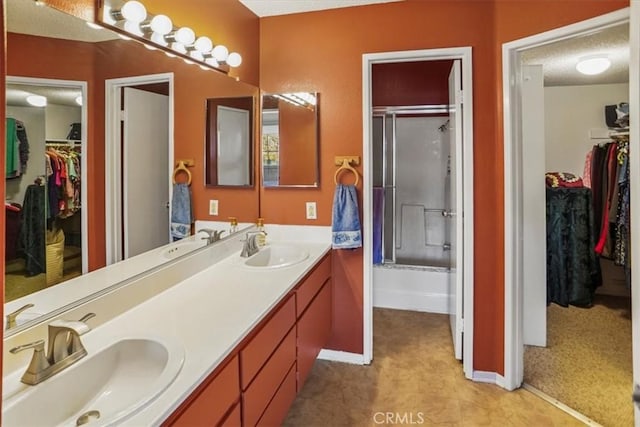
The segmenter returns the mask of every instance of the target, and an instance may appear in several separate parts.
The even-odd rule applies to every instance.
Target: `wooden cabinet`
[[[227,363],[212,374],[163,425],[168,426],[279,426],[285,418],[290,407],[308,375],[319,352],[327,342],[332,328],[331,257],[329,253],[317,265],[249,335],[232,351]]]
[[[199,387],[182,406],[164,425],[179,426],[215,426],[221,423],[234,405],[238,403],[240,399],[239,361],[237,355],[220,370],[216,372]]]

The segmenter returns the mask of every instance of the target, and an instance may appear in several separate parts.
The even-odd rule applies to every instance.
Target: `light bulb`
[[[131,34],[138,36],[143,36],[144,34],[140,28],[139,24],[132,21],[126,21],[124,25],[124,30]]]
[[[195,34],[193,30],[187,27],[181,27],[175,34],[175,40],[180,43],[186,46],[186,45],[190,45],[194,42],[195,38]]]
[[[38,107],[43,107],[47,105],[47,98],[43,96],[39,95],[30,95],[26,97],[27,104],[28,103],[33,106]]]
[[[214,67],[218,68],[220,66],[218,62],[214,57],[210,57],[206,59],[205,62],[206,63],[211,66]]]
[[[185,54],[187,51],[184,45],[180,43],[176,42],[175,42],[171,44],[171,49],[175,51],[180,53]]]
[[[171,19],[165,15],[157,15],[153,17],[150,23],[150,27],[153,32],[161,35],[165,35],[171,32],[173,28],[173,25]]]
[[[207,53],[211,51],[213,47],[213,43],[212,43],[211,39],[205,36],[200,36],[202,37],[198,37],[195,41],[194,46],[196,50],[202,53]]]
[[[121,15],[125,20],[139,24],[145,20],[147,15],[147,12],[143,4],[138,1],[134,0],[130,0],[125,3],[122,7],[120,11]]]
[[[236,52],[233,52],[228,55],[228,57],[226,61],[229,66],[233,67],[237,67],[242,63],[242,59],[241,55]]]
[[[161,46],[166,47],[168,44],[163,35],[155,32],[151,34],[151,41]]]
[[[199,61],[203,61],[204,59],[202,53],[196,50],[189,52],[189,56],[194,59]]]
[[[582,57],[576,65],[576,69],[581,73],[587,75],[594,75],[599,74],[607,70],[610,66],[611,62],[606,56],[598,55],[593,55],[595,56]]]
[[[223,45],[218,45],[214,47],[212,52],[215,59],[220,62],[225,61],[227,58],[229,53],[227,48]]]
[[[83,100],[82,95],[78,95],[75,99],[75,101],[78,105],[82,106],[83,104]]]

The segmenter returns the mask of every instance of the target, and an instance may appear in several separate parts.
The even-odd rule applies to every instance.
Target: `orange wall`
[[[321,161],[321,188],[312,190],[295,190],[263,191],[261,195],[261,215],[273,223],[316,224],[328,225],[331,221],[333,160],[334,155],[362,155],[362,53],[465,46],[473,47],[474,115],[475,268],[474,317],[474,369],[502,373],[504,362],[503,196],[501,46],[505,42],[628,6],[628,1],[462,1],[433,1],[407,0],[402,2],[265,18],[261,20],[261,52],[260,87],[267,92],[302,91],[318,91],[322,98],[320,129]],[[330,348],[354,352],[362,351],[362,250],[334,252],[335,326]],[[318,201],[318,221],[304,220],[304,201]]]
[[[279,144],[280,166],[279,171],[280,175],[279,184],[286,185],[311,184],[316,181],[316,137],[317,133],[316,124],[316,112],[303,107],[297,106],[281,101],[279,105]]]

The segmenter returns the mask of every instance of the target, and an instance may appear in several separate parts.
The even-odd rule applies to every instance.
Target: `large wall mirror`
[[[206,162],[205,173],[207,186],[251,186],[253,182],[253,171],[254,97],[236,97],[234,98],[212,98],[207,100],[206,107],[206,131],[205,150]]]
[[[105,29],[91,29],[82,20],[46,6],[37,6],[37,2],[22,0],[6,0],[7,44],[7,103],[7,115],[22,122],[31,145],[30,161],[23,177],[11,182],[5,180],[6,206],[24,207],[26,188],[42,177],[46,181],[45,151],[52,149],[66,156],[80,158],[81,166],[80,196],[78,209],[52,221],[38,219],[45,227],[39,229],[45,240],[47,231],[63,229],[65,237],[59,255],[62,267],[53,281],[47,283],[47,269],[34,276],[25,270],[24,249],[19,247],[6,251],[14,265],[6,269],[6,274],[15,274],[11,281],[5,277],[5,315],[18,308],[17,303],[29,303],[30,292],[50,292],[80,284],[77,276],[105,265],[106,210],[112,205],[105,202],[105,182],[113,177],[105,169],[105,158],[114,142],[106,141],[105,132],[108,122],[105,118],[106,81],[131,77],[172,73],[173,83],[168,93],[166,87],[138,87],[134,89],[172,97],[174,146],[169,146],[168,163],[157,168],[162,172],[160,180],[170,183],[177,159],[194,159],[192,190],[205,200],[203,141],[205,137],[206,99],[235,98],[257,99],[258,89],[221,73],[186,64],[180,59],[167,57],[163,53],[146,49],[138,42],[121,40],[116,34]],[[56,306],[30,308],[22,319],[30,319],[21,327],[5,332],[5,337],[73,306],[74,301],[55,296]],[[48,97],[48,107],[27,107],[8,94],[18,90]],[[118,284],[123,278],[102,277],[100,285],[102,290],[72,293],[85,301],[104,289]],[[144,218],[170,214],[165,202],[136,214]],[[247,206],[257,206],[257,192],[240,189],[235,197],[246,201]],[[5,224],[7,235],[19,235],[25,216],[17,214],[13,225]],[[168,232],[159,232],[168,244],[170,236]],[[75,194],[74,187],[62,189]],[[37,285],[33,285],[35,276],[39,276]],[[49,260],[44,254],[45,269]],[[69,94],[72,89],[76,90],[73,97]],[[55,125],[58,131],[47,129]],[[86,261],[87,250],[89,255],[89,266]],[[158,262],[173,262],[170,258]],[[34,85],[30,79],[39,80]],[[154,268],[157,264],[144,267]]]
[[[292,187],[317,187],[319,183],[319,163],[318,120],[319,98],[317,93],[311,92],[298,92],[294,93],[263,94],[261,116],[262,121],[261,144],[262,170],[262,183],[265,188]]]

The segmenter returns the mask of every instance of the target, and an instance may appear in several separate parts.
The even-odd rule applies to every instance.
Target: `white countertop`
[[[268,244],[284,243],[296,246],[309,253],[308,259],[293,265],[275,269],[246,267],[239,255],[244,232],[214,246],[209,251],[201,251],[117,290],[111,294],[65,313],[63,318],[74,319],[86,314],[87,310],[96,312],[96,318],[88,322],[93,329],[81,337],[89,355],[76,363],[79,365],[113,343],[126,338],[153,338],[175,344],[185,352],[181,370],[173,382],[156,399],[120,423],[129,426],[143,426],[158,425],[173,413],[255,327],[331,249],[329,227],[289,226],[267,225]],[[3,399],[18,395],[28,387],[18,381],[28,362],[31,354],[7,355],[7,349],[46,336],[46,323],[20,333],[5,341],[5,353],[3,363]],[[139,295],[147,295],[138,301]]]
[[[219,364],[313,267],[330,249],[330,243],[293,243],[310,252],[306,261],[288,267],[268,270],[247,268],[241,265],[238,252],[163,292],[82,337],[89,354],[102,347],[104,342],[127,336],[166,336],[183,344],[185,351],[185,359],[181,372],[171,386],[153,402],[136,415],[126,420],[126,425],[157,425],[170,416],[196,388]]]

